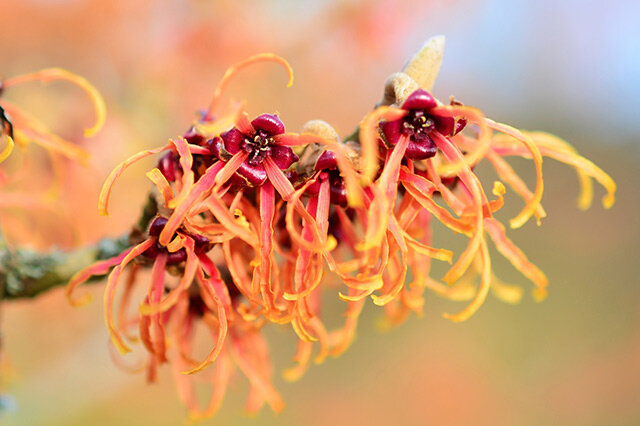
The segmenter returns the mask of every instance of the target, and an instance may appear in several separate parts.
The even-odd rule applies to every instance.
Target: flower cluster
[[[152,192],[154,209],[144,227],[131,233],[131,247],[119,256],[99,262],[76,274],[66,290],[73,303],[75,289],[92,276],[110,273],[105,293],[105,318],[114,346],[123,353],[130,351],[131,327],[138,327],[140,339],[149,354],[148,377],[153,380],[157,366],[168,361],[173,365],[178,389],[192,417],[211,416],[220,405],[233,369],[237,366],[252,384],[246,408],[254,412],[266,403],[277,412],[283,402],[271,383],[272,370],[266,345],[259,331],[268,323],[289,324],[299,338],[294,367],[285,372],[286,379],[300,378],[315,354],[316,363],[345,351],[355,336],[359,316],[368,297],[383,308],[390,323],[398,324],[412,312],[421,313],[425,288],[454,300],[471,300],[461,312],[444,315],[454,321],[466,320],[481,306],[491,288],[501,298],[512,302],[520,298],[520,289],[499,280],[492,270],[488,241],[535,285],[538,298],[545,297],[547,278],[506,235],[505,227],[493,215],[504,205],[505,184],[524,199],[524,208],[509,224],[515,229],[534,216],[539,220],[546,214],[541,204],[543,155],[575,167],[583,184],[580,207],[588,207],[592,197],[592,177],[607,187],[606,208],[612,204],[615,184],[604,172],[575,152],[568,144],[548,134],[523,132],[484,117],[480,111],[452,100],[447,106],[428,93],[439,64],[426,64],[434,54],[431,42],[404,69],[389,79],[382,103],[364,117],[357,132],[343,141],[329,124],[316,120],[308,122],[299,133],[288,132],[278,115],[265,113],[251,119],[239,104],[220,114],[218,102],[230,78],[241,68],[259,61],[273,61],[285,67],[291,85],[293,73],[284,59],[268,53],[255,56],[229,69],[217,88],[211,106],[182,137],[171,139],[167,145],[134,155],[116,167],[105,183],[100,199],[100,212],[107,215],[110,192],[116,179],[133,162],[162,152],[156,167],[146,174],[156,186]],[[433,247],[432,226],[435,221],[468,238],[468,245],[456,259],[450,250]],[[322,318],[322,291],[334,291],[345,304],[345,322],[335,330],[326,328]],[[211,400],[207,407],[199,407],[190,376],[213,364]],[[531,191],[506,161],[507,156],[532,158],[537,174],[536,187]],[[150,280],[138,312],[132,316],[127,312],[141,269],[150,268]],[[205,327],[214,342],[210,353],[201,361],[192,358],[196,327]],[[473,168],[486,158],[500,177],[488,195]],[[431,274],[431,259],[453,263],[441,282]],[[114,319],[115,297],[125,268],[131,270]]]

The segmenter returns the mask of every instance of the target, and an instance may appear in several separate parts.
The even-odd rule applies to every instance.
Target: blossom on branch
[[[438,37],[428,42],[403,71],[389,78],[382,103],[364,116],[358,131],[344,141],[328,123],[313,119],[298,133],[287,132],[279,116],[267,112],[250,120],[241,103],[220,114],[219,99],[231,77],[242,67],[267,60],[283,66],[292,82],[292,70],[285,60],[273,54],[259,54],[228,69],[216,90],[210,108],[180,137],[170,139],[167,145],[138,153],[117,166],[106,181],[98,203],[101,214],[107,214],[110,194],[117,177],[131,164],[145,157],[163,153],[157,164],[146,176],[156,185],[151,194],[155,204],[147,224],[131,233],[131,247],[119,255],[99,262],[76,274],[66,292],[73,301],[76,288],[92,276],[110,273],[105,294],[105,318],[114,346],[124,353],[130,350],[126,340],[135,324],[148,354],[147,373],[151,380],[159,364],[172,362],[180,396],[193,417],[212,416],[220,405],[234,364],[242,371],[252,384],[246,409],[253,412],[266,403],[276,412],[283,408],[281,399],[271,383],[272,369],[260,330],[270,323],[289,325],[299,339],[293,367],[285,371],[285,378],[295,380],[303,374],[312,360],[319,363],[346,350],[355,336],[360,313],[369,297],[384,310],[389,323],[401,323],[412,312],[421,314],[425,288],[454,300],[472,300],[461,312],[444,316],[454,321],[465,321],[482,305],[490,290],[507,302],[517,302],[523,291],[498,279],[492,269],[489,242],[534,284],[537,299],[546,296],[547,278],[507,236],[506,228],[495,215],[503,206],[507,185],[525,200],[522,210],[510,222],[510,228],[520,228],[533,216],[539,222],[546,214],[541,204],[543,155],[567,163],[577,170],[582,186],[579,206],[586,209],[592,200],[592,177],[606,187],[605,208],[613,205],[615,186],[610,177],[560,139],[541,133],[524,132],[484,117],[481,111],[452,100],[446,106],[429,92],[440,65],[443,43]],[[450,250],[433,246],[432,226],[436,222],[468,239],[467,247],[457,256]],[[345,304],[345,322],[336,328],[325,327],[322,295],[328,291]],[[510,155],[532,159],[536,172],[535,188],[531,191],[506,161]],[[212,394],[208,406],[200,409],[189,374],[211,372]],[[214,342],[207,357],[202,362],[191,359],[196,323],[207,329]],[[130,319],[127,311],[140,268],[152,269],[138,312]],[[474,168],[486,159],[499,176],[488,195]],[[118,309],[118,321],[114,320],[115,297],[125,268],[132,271]],[[441,282],[431,276],[431,259],[453,263]]]

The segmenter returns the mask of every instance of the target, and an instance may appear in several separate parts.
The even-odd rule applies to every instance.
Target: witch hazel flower
[[[204,247],[215,241],[222,243],[225,257],[239,289],[249,303],[266,312],[282,311],[282,307],[276,307],[275,295],[270,282],[275,261],[271,227],[275,213],[275,187],[285,194],[293,193],[293,187],[282,171],[292,165],[297,159],[290,147],[281,145],[277,138],[284,135],[284,124],[274,115],[263,114],[251,122],[243,121],[245,114],[235,114],[232,122],[222,118],[232,129],[217,127],[219,131],[205,144],[205,138],[220,123],[209,113],[192,127],[184,137],[173,139],[164,147],[139,153],[117,166],[107,179],[100,197],[100,213],[107,214],[111,190],[117,178],[128,166],[145,157],[167,151],[158,164],[147,176],[157,185],[157,209],[167,216],[155,218],[148,231],[149,238],[115,258],[99,263],[76,275],[69,286],[69,295],[91,275],[103,273],[114,266],[105,300],[109,328],[116,347],[123,352],[129,351],[111,317],[115,288],[122,270],[135,258],[144,263],[151,261],[161,281],[161,270],[172,265],[184,267],[183,282],[165,298],[160,297],[159,284],[153,284],[155,298],[144,303],[168,309],[193,278],[193,268],[198,266],[190,266],[190,257],[196,256],[201,264],[205,261],[198,249],[199,240],[204,240]],[[235,173],[249,179],[235,195],[230,194],[227,184]],[[259,205],[254,207],[243,198],[243,191],[251,190],[257,184]],[[258,268],[255,275],[259,281],[243,279],[242,268]],[[197,158],[210,165],[201,174],[193,168]],[[259,55],[243,63],[247,64],[262,60],[272,60],[274,55]],[[221,140],[226,143],[217,153],[212,142]],[[256,267],[252,256],[247,257],[248,252],[260,257]],[[141,311],[142,319],[149,315],[147,308]],[[240,245],[239,241],[249,246],[249,250]],[[239,209],[244,213],[239,216],[234,212]],[[261,173],[266,174],[266,178],[258,179]],[[253,315],[245,310],[245,318]],[[220,96],[221,90],[216,90],[216,96]],[[156,350],[159,359],[165,359]],[[227,79],[233,74],[226,73]]]
[[[3,98],[4,93],[12,87],[31,82],[67,81],[81,88],[88,96],[95,111],[96,121],[94,125],[86,129],[84,134],[87,138],[93,136],[103,127],[106,117],[106,109],[104,101],[98,90],[84,78],[65,70],[58,68],[49,68],[39,71],[21,75],[6,79],[0,81],[0,122],[2,126],[0,137],[6,139],[5,147],[0,151],[0,163],[9,157],[15,144],[19,146],[25,146],[31,142],[39,145],[49,151],[58,153],[85,164],[88,160],[88,153],[82,148],[70,142],[51,132],[46,125],[16,105]]]
[[[197,328],[202,325],[215,340],[218,332],[218,319],[211,309],[213,302],[206,292],[200,292],[182,295],[180,301],[164,320],[165,327],[177,346],[177,353],[172,366],[178,395],[187,408],[191,421],[209,418],[217,412],[222,404],[227,389],[236,371],[240,370],[249,382],[250,388],[245,409],[248,413],[255,413],[267,403],[277,414],[284,408],[283,400],[272,383],[273,370],[266,341],[261,333],[263,324],[244,320],[240,315],[232,315],[228,320],[228,334],[227,339],[214,365],[205,377],[186,375],[182,373],[193,364],[192,358]],[[198,389],[203,386],[210,388],[210,398],[204,406],[199,403]],[[232,300],[237,300],[238,293],[232,295]]]
[[[422,160],[436,156],[438,149],[431,135],[435,131],[444,136],[453,136],[461,131],[466,125],[466,119],[439,115],[437,108],[438,104],[436,100],[430,93],[423,89],[416,89],[404,102],[401,106],[402,110],[406,111],[406,115],[396,120],[381,122],[380,127],[382,139],[386,148],[391,148],[397,144],[401,137],[408,137],[409,141],[405,153],[406,158],[412,160]]]
[[[250,122],[244,120],[237,124],[243,129],[235,127],[208,142],[211,153],[219,160],[225,162],[240,152],[246,153],[246,157],[235,172],[235,177],[242,179],[242,185],[255,187],[264,184],[267,180],[267,173],[264,165],[268,158],[281,170],[287,170],[299,159],[289,146],[278,145],[276,137],[285,133],[284,123],[275,115],[269,114],[262,114]]]
[[[360,131],[365,170],[371,178],[376,175],[377,194],[374,198],[375,210],[387,212],[377,222],[373,213],[369,216],[367,237],[362,244],[363,248],[380,247],[383,229],[396,218],[431,215],[455,232],[469,236],[469,243],[444,277],[445,282],[452,285],[459,281],[472,264],[482,280],[468,307],[458,314],[445,316],[455,321],[466,320],[480,307],[493,283],[500,283],[491,270],[489,252],[485,236],[489,236],[496,245],[498,251],[537,286],[536,297],[543,298],[546,293],[547,279],[506,236],[504,228],[492,215],[502,207],[505,185],[496,180],[492,192],[498,199],[490,201],[472,168],[484,158],[490,159],[499,175],[525,199],[525,207],[509,222],[512,228],[522,227],[532,215],[539,220],[545,215],[540,202],[543,190],[542,171],[542,145],[528,134],[484,117],[480,111],[454,102],[448,106],[441,105],[426,89],[420,87],[420,80],[432,83],[439,67],[438,52],[443,46],[443,40],[431,39],[408,65],[406,71],[414,75],[400,73],[389,78],[382,105],[364,118]],[[533,159],[536,170],[536,188],[531,192],[496,152],[496,141],[509,140],[523,156]],[[590,164],[579,162],[580,177],[590,181],[586,174],[604,183],[611,192],[606,200],[611,200],[615,186],[609,178]],[[426,276],[425,271],[415,259],[412,267],[424,270],[412,274],[422,278],[412,283],[413,288],[429,286],[444,294],[442,285]],[[383,165],[379,171],[376,164],[378,137],[384,142]],[[420,63],[430,65],[431,77],[416,72]],[[406,193],[399,205],[395,202],[399,184]],[[404,288],[397,296],[406,305],[408,290]],[[456,191],[452,191],[447,184],[452,180],[461,182]],[[448,207],[444,208],[435,201],[434,194],[440,195]],[[424,234],[419,228],[406,230],[410,235]],[[420,305],[420,299],[414,298],[416,307]],[[465,126],[471,130],[461,133]],[[498,290],[498,295],[509,292]],[[493,131],[500,133],[494,137]]]
[[[32,158],[26,155],[19,157],[19,167],[14,163],[5,169],[4,165],[0,165],[0,210],[11,209],[20,209],[16,219],[20,221],[35,219],[36,226],[29,225],[29,232],[14,233],[10,218],[3,224],[5,239],[26,241],[28,239],[33,242],[40,241],[45,245],[60,243],[69,237],[69,229],[73,229],[73,223],[69,219],[65,206],[60,204],[58,199],[63,187],[64,172],[66,159],[70,159],[86,165],[90,154],[76,143],[69,141],[54,133],[41,121],[16,104],[8,100],[5,95],[11,92],[14,87],[33,82],[47,83],[53,81],[69,82],[81,88],[88,96],[92,104],[97,119],[93,125],[85,129],[84,136],[89,137],[94,136],[103,126],[106,113],[105,104],[99,92],[84,78],[59,68],[49,68],[37,72],[20,75],[2,80],[0,78],[0,163],[8,159],[14,151],[16,145],[23,149],[32,143],[43,148],[51,167],[44,168],[31,162]],[[54,217],[61,226],[58,232],[47,232],[46,236],[38,230],[40,220],[36,216],[38,211],[45,213],[47,217]],[[43,186],[42,190],[22,191],[14,188],[25,179],[35,175],[40,176],[38,180]],[[51,175],[47,176],[47,170],[51,170]],[[59,122],[66,122],[61,117]]]
[[[73,296],[77,287],[86,282],[91,276],[104,274],[111,269],[104,298],[105,318],[113,344],[123,354],[131,351],[113,317],[115,295],[123,272],[136,258],[139,262],[152,264],[151,279],[147,297],[140,308],[140,319],[141,339],[154,358],[150,366],[167,361],[166,354],[167,343],[162,325],[162,313],[173,307],[183,293],[187,292],[200,269],[205,269],[211,280],[200,282],[216,302],[220,328],[217,344],[206,359],[190,372],[195,372],[203,369],[214,361],[224,341],[226,330],[226,315],[230,308],[229,290],[220,282],[219,273],[214,269],[206,254],[212,247],[211,242],[205,237],[179,230],[170,244],[166,247],[158,245],[158,236],[167,223],[166,218],[156,217],[150,224],[146,239],[113,258],[98,262],[79,272],[72,278],[67,288],[67,296],[73,304],[81,304],[87,301],[86,296],[79,299]],[[184,270],[180,281],[173,290],[165,293],[165,271],[168,265],[184,264]]]
[[[315,119],[306,124],[300,133],[287,132],[279,115],[266,113],[250,119],[241,103],[220,114],[220,97],[232,77],[243,67],[267,60],[285,67],[290,85],[294,77],[287,61],[273,54],[256,55],[229,68],[215,90],[211,104],[181,137],[171,139],[162,147],[138,153],[117,166],[106,180],[99,202],[100,212],[106,215],[111,191],[118,176],[131,164],[150,155],[163,154],[147,176],[153,183],[151,212],[146,212],[144,229],[131,233],[131,247],[116,257],[96,263],[76,275],[68,287],[69,296],[91,276],[109,274],[105,298],[105,316],[114,346],[126,353],[134,325],[149,356],[147,369],[150,380],[161,363],[171,362],[180,396],[193,418],[210,416],[219,408],[235,364],[252,384],[246,410],[253,412],[265,404],[279,412],[283,402],[271,383],[272,369],[261,328],[272,323],[289,325],[298,338],[293,367],[283,373],[288,380],[298,379],[311,364],[345,352],[355,336],[361,312],[369,298],[384,309],[388,324],[397,324],[423,309],[425,289],[456,301],[471,301],[460,313],[444,315],[454,321],[465,321],[482,305],[490,291],[507,302],[517,302],[523,290],[500,280],[493,271],[488,241],[527,278],[534,283],[538,299],[545,296],[548,279],[507,236],[506,229],[495,215],[504,205],[507,186],[523,198],[523,209],[508,223],[514,230],[535,217],[539,223],[546,213],[541,204],[543,155],[567,163],[576,169],[582,186],[579,205],[583,209],[591,204],[593,178],[606,187],[605,208],[614,202],[615,182],[561,139],[543,133],[522,131],[486,118],[481,111],[452,100],[446,106],[430,93],[442,58],[443,38],[433,38],[403,69],[388,79],[382,102],[364,117],[357,132],[343,141],[330,124]],[[451,250],[435,247],[432,229],[435,222],[468,239],[467,247],[455,257]],[[336,328],[325,327],[324,293],[330,291],[345,305],[344,322]],[[151,268],[151,278],[137,314],[131,317],[124,314],[130,304],[139,269]],[[535,187],[531,190],[506,161],[510,155],[532,159],[536,172]],[[207,380],[214,388],[206,407],[199,406],[193,377],[181,373],[197,373],[211,366]],[[195,326],[206,328],[214,343],[204,361],[192,360]],[[474,168],[486,159],[499,176],[488,193]],[[434,259],[452,264],[441,282],[433,277],[430,264]],[[115,320],[114,313],[115,298],[124,269],[131,270]]]

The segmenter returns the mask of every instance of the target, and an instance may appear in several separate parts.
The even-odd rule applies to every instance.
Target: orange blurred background
[[[413,318],[397,329],[383,333],[375,327],[382,312],[368,306],[356,340],[346,355],[313,367],[297,384],[275,379],[288,407],[276,417],[266,409],[252,420],[241,413],[247,385],[239,379],[230,390],[220,413],[210,424],[346,425],[351,424],[581,424],[640,424],[640,285],[635,266],[640,248],[638,173],[640,121],[631,118],[640,105],[640,31],[633,21],[640,11],[637,3],[569,0],[559,5],[550,0],[530,2],[500,0],[344,1],[205,1],[3,0],[0,4],[0,73],[6,77],[55,65],[83,75],[105,95],[109,114],[106,128],[92,140],[81,140],[81,128],[92,120],[89,104],[76,89],[57,83],[44,88],[34,85],[9,91],[6,96],[48,122],[57,131],[87,148],[93,154],[89,168],[65,163],[65,187],[60,197],[60,218],[46,211],[0,210],[0,220],[13,241],[44,247],[70,247],[125,232],[137,217],[151,183],[142,177],[152,160],[128,170],[115,188],[110,218],[97,216],[97,195],[103,179],[118,162],[141,149],[158,146],[186,130],[197,109],[205,107],[219,78],[229,64],[266,50],[288,58],[297,76],[292,88],[286,89],[283,71],[267,64],[242,72],[230,87],[228,98],[247,99],[249,115],[278,111],[289,130],[296,131],[307,119],[325,119],[346,135],[380,98],[384,81],[431,35],[446,34],[448,47],[434,93],[443,100],[451,96],[482,109],[489,117],[521,128],[550,130],[573,143],[579,151],[612,175],[619,187],[617,204],[607,212],[597,203],[586,214],[575,207],[578,185],[571,169],[546,160],[544,204],[549,215],[539,229],[533,222],[510,235],[551,280],[549,299],[537,304],[527,295],[517,307],[490,298],[476,315],[463,324],[451,324],[440,315],[462,307],[429,294],[423,318]],[[186,414],[175,394],[169,371],[161,371],[159,384],[147,386],[142,375],[129,375],[115,367],[110,358],[100,302],[74,310],[58,289],[34,300],[2,304],[3,365],[0,387],[8,406],[1,418],[11,425],[149,425],[182,423]],[[40,151],[32,146],[6,165],[18,170],[27,156],[30,173],[6,191],[46,190],[52,167]],[[295,350],[293,336],[284,327],[267,331],[277,372],[288,366]],[[507,263],[496,262],[498,274],[528,286]],[[532,178],[532,166],[522,161],[517,169]],[[438,240],[440,247],[455,247],[458,241]],[[495,178],[480,166],[479,171],[489,184]],[[98,301],[102,287],[90,288]],[[336,300],[333,314],[344,308]],[[521,205],[511,198],[513,212]]]

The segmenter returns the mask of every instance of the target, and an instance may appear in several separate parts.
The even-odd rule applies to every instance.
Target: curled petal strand
[[[479,253],[482,262],[481,283],[474,298],[467,307],[457,314],[450,314],[446,313],[442,316],[454,322],[461,322],[466,320],[472,316],[480,307],[484,303],[490,288],[491,282],[491,267],[488,249],[485,241],[483,239]]]
[[[131,351],[122,338],[115,325],[113,318],[113,304],[117,285],[121,274],[123,270],[133,259],[141,254],[156,243],[154,239],[147,239],[130,250],[120,263],[113,270],[109,276],[104,296],[105,321],[112,340],[114,344],[120,353],[124,354]]]
[[[63,69],[57,68],[48,68],[37,72],[27,74],[4,80],[3,85],[5,88],[30,81],[35,81],[48,82],[54,80],[64,80],[72,83],[83,89],[89,97],[94,107],[96,115],[96,122],[92,127],[85,129],[84,135],[88,137],[96,134],[104,125],[106,118],[106,108],[104,100],[97,89],[84,78]]]
[[[292,69],[288,62],[283,58],[277,55],[269,53],[263,53],[252,56],[245,60],[238,63],[227,69],[215,90],[212,101],[207,112],[207,117],[210,119],[218,103],[222,94],[233,76],[240,70],[255,63],[262,62],[274,62],[284,67],[287,73],[288,79],[287,87],[291,87],[294,78]]]
[[[380,120],[386,120],[390,121],[399,119],[408,113],[402,109],[386,106],[382,106],[374,110],[365,117],[360,125],[360,141],[362,149],[361,165],[363,184],[366,185],[372,182],[378,170],[378,144],[379,134],[378,127]]]
[[[100,215],[107,216],[108,214],[109,200],[113,186],[116,180],[129,166],[138,161],[149,156],[154,155],[163,151],[171,148],[170,143],[160,148],[142,151],[136,154],[124,161],[114,168],[105,181],[99,196],[99,200],[98,207]]]

